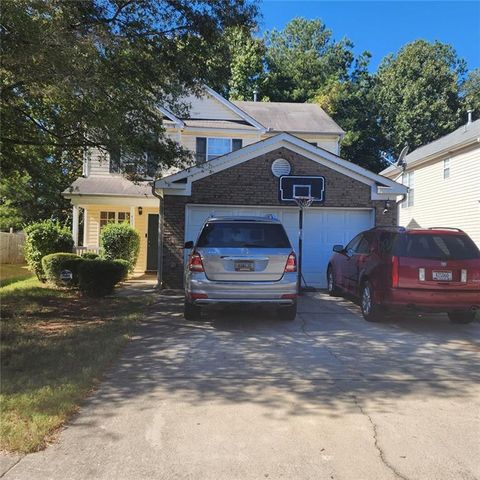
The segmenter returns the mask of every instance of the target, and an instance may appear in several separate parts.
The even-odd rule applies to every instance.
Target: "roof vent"
[[[287,175],[289,175],[291,171],[291,167],[290,163],[286,160],[281,158],[275,160],[272,164],[271,169],[274,176],[279,177]]]

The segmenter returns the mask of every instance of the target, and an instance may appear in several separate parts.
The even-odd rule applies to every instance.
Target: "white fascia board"
[[[68,199],[69,199],[72,205],[80,206],[89,205],[101,205],[124,206],[158,207],[158,199],[154,197],[136,196],[104,195],[87,195],[71,194],[69,195],[63,195]]]
[[[206,85],[205,84],[204,88],[206,92],[207,92],[217,100],[242,118],[246,121],[254,126],[263,133],[267,132],[269,128],[267,128],[234,104],[226,99],[222,96]]]
[[[256,136],[258,136],[260,132],[258,130],[238,129],[233,128],[213,127],[185,126],[184,131],[190,134],[195,134],[195,132],[211,131],[216,133],[237,134]]]
[[[167,117],[176,124],[182,129],[185,128],[185,124],[182,120],[177,117],[172,113],[163,107],[159,106],[157,108]]]
[[[282,133],[249,145],[239,150],[229,153],[198,166],[193,166],[188,169],[155,182],[155,188],[172,188],[173,182],[186,178],[188,183],[195,181],[244,162],[278,148],[285,147],[331,169],[369,185],[380,183],[393,189],[403,189],[403,186],[387,178],[371,172],[357,165],[342,159],[336,155],[322,148],[313,146],[306,141],[287,133]]]

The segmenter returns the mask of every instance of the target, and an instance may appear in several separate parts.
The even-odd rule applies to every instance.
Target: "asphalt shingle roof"
[[[67,196],[72,195],[109,195],[122,196],[145,197],[153,197],[151,190],[151,185],[147,182],[143,182],[135,183],[119,175],[112,175],[108,176],[100,176],[80,177],[76,179],[70,187],[62,193]]]
[[[280,132],[307,132],[339,135],[344,133],[340,126],[329,116],[325,112],[318,104],[303,103],[271,102],[235,101],[233,103],[264,126]]]

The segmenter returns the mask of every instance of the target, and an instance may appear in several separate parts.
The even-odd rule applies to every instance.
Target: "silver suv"
[[[191,241],[185,243],[185,249],[191,249],[185,271],[185,319],[200,319],[202,306],[214,304],[270,304],[277,307],[279,317],[286,320],[295,320],[297,308],[297,273],[296,256],[282,224],[275,217],[250,217],[221,217],[211,218],[205,223],[195,244]]]

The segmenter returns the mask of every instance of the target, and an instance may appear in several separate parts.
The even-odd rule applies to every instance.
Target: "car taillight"
[[[296,256],[294,252],[292,252],[288,257],[285,267],[285,272],[296,272],[297,270],[296,260]]]
[[[399,260],[397,256],[392,256],[392,283],[392,287],[394,288],[398,287],[399,281]]]
[[[425,270],[426,269],[422,267],[418,269],[419,275],[419,281],[425,281],[426,279]]]
[[[198,252],[192,252],[192,253],[189,260],[189,269],[190,271],[199,272],[204,272],[204,268],[201,256]]]
[[[467,270],[465,269],[461,269],[461,281],[462,283],[466,283],[467,281]]]

